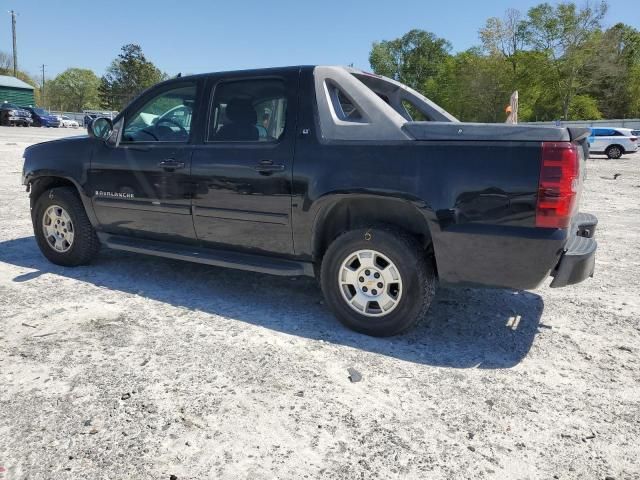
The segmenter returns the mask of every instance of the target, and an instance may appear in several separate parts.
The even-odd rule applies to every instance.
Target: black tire
[[[75,190],[70,187],[57,187],[42,193],[35,203],[32,214],[35,237],[42,254],[50,261],[55,264],[65,266],[75,266],[87,264],[96,256],[99,250],[100,244],[95,231],[89,220],[82,203]],[[51,247],[45,237],[43,226],[43,217],[48,207],[57,205],[63,208],[70,216],[74,232],[74,238],[68,251],[58,252]]]
[[[370,228],[350,231],[343,234],[333,241],[323,257],[320,274],[321,285],[327,304],[336,317],[347,327],[364,334],[380,337],[396,335],[408,329],[424,318],[435,294],[436,277],[432,261],[413,237],[397,230],[381,228]],[[368,316],[353,309],[343,296],[339,280],[340,270],[347,258],[360,250],[373,250],[387,257],[396,267],[402,280],[402,293],[396,307],[388,313],[381,316]]]
[[[618,159],[623,155],[624,151],[624,149],[620,146],[616,145],[612,145],[607,148],[605,152],[608,158],[611,159]]]

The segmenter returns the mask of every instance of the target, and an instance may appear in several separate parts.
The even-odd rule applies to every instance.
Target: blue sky
[[[368,55],[372,41],[396,38],[412,28],[425,29],[451,41],[455,51],[463,50],[478,43],[478,30],[489,16],[501,16],[507,8],[514,7],[524,12],[539,1],[462,0],[430,2],[426,0],[385,1],[373,0],[296,0],[246,0],[242,1],[184,0],[179,2],[162,0],[97,1],[59,0],[28,1],[24,0],[0,0],[2,15],[0,23],[0,50],[11,53],[10,8],[20,13],[17,20],[19,67],[34,75],[39,73],[39,66],[45,62],[47,77],[52,77],[70,67],[91,68],[100,76],[125,43],[139,43],[148,57],[161,69],[172,75],[179,72],[194,73],[243,68],[303,64],[353,64],[357,67],[368,69]],[[604,25],[609,25],[622,21],[640,29],[639,0],[609,0],[610,9]]]

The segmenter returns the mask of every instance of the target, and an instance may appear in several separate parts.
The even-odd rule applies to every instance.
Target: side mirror
[[[99,117],[90,122],[87,127],[88,135],[93,138],[104,140],[107,140],[110,136],[112,132],[113,128],[113,123],[109,118],[103,117]]]

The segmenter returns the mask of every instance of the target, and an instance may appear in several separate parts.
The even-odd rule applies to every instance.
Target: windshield
[[[47,111],[41,108],[37,108],[33,109],[35,113],[37,113],[39,115],[51,115]]]

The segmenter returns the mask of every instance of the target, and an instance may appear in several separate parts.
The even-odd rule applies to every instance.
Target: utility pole
[[[45,107],[45,64],[42,64],[41,69],[42,67],[42,74],[41,93],[41,103],[42,107]]]
[[[17,76],[18,64],[17,57],[16,34],[16,14],[14,10],[10,11],[12,18],[12,27],[13,49],[13,70],[14,76]]]

